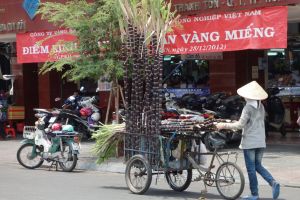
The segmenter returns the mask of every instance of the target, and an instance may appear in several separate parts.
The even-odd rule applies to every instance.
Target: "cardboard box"
[[[8,120],[23,120],[25,115],[25,110],[24,106],[10,106],[9,105],[7,114],[8,116]]]

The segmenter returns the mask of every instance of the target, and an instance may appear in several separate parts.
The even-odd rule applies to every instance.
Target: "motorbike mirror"
[[[55,100],[55,102],[57,102],[61,100],[61,98],[60,97],[56,97]]]
[[[97,92],[101,91],[100,90],[97,86],[96,91]]]
[[[75,101],[75,97],[73,96],[71,96],[67,99],[69,99],[69,101]]]
[[[3,79],[6,80],[11,80],[15,79],[16,75],[3,75]]]
[[[80,92],[83,92],[85,88],[83,86],[81,87],[80,88]]]
[[[16,75],[10,75],[12,74],[8,75],[4,75],[0,74],[2,75],[2,79],[5,80],[10,80],[11,82],[11,88],[9,92],[9,95],[13,95],[14,91],[14,81],[16,77]]]

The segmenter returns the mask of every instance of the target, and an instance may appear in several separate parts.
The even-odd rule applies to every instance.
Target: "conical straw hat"
[[[237,90],[237,93],[241,96],[245,98],[251,99],[254,100],[263,100],[267,98],[268,96],[268,95],[265,91],[256,81],[253,81],[243,86]]]

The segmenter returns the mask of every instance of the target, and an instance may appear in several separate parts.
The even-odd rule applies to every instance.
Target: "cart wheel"
[[[192,180],[192,170],[190,169],[186,170],[174,171],[166,172],[166,178],[167,182],[171,188],[175,191],[181,192],[187,189],[189,186]]]
[[[125,177],[126,183],[131,192],[135,194],[142,194],[146,192],[149,188],[152,180],[152,170],[147,160],[141,155],[135,155],[129,160],[126,166]]]
[[[238,198],[242,193],[244,189],[245,181],[244,176],[240,168],[234,163],[228,162],[224,162],[218,169],[216,173],[216,186],[219,193],[226,199],[228,199],[233,200]]]

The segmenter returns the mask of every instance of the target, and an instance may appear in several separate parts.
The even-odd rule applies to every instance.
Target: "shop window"
[[[83,92],[85,96],[91,96],[97,94],[96,91],[96,90],[98,86],[98,82],[93,80],[87,79],[83,79],[85,80],[81,80],[80,83],[80,88],[85,90],[81,92]]]
[[[183,60],[178,55],[174,56],[165,56],[163,66],[163,77],[165,87],[170,88],[201,88],[209,86],[209,70],[208,61],[199,59]]]
[[[163,68],[163,81],[164,89],[166,100],[170,98],[173,99],[173,98],[178,99],[186,97],[195,100],[202,96],[206,96],[210,94],[209,85],[209,68],[208,61],[200,59],[184,59],[179,55],[169,55],[164,57]]]
[[[268,59],[268,87],[277,87],[280,89],[278,95],[281,99],[284,104],[285,108],[285,117],[284,121],[286,126],[292,128],[297,127],[296,121],[300,110],[300,47],[300,36],[295,35],[291,36],[288,36],[288,48],[284,49],[271,49],[267,51]]]
[[[268,71],[269,87],[291,87],[300,86],[300,39],[299,42],[296,42],[290,43],[287,49],[270,49],[267,54],[268,56]]]

